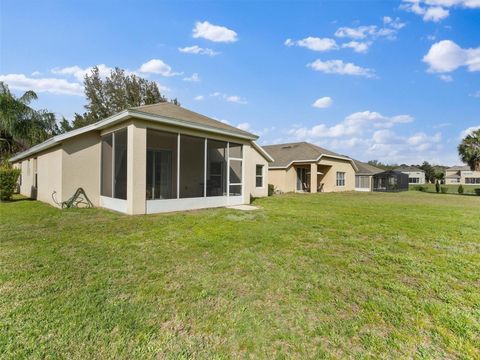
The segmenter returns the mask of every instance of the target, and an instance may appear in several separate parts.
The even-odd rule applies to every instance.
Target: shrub
[[[444,186],[442,186],[441,189],[441,193],[444,194],[448,193],[448,187]]]
[[[462,185],[459,185],[458,190],[458,194],[463,194],[464,193],[464,189]]]
[[[440,184],[438,180],[437,179],[435,186],[437,194],[438,193],[440,192]]]
[[[428,191],[428,187],[426,186],[418,185],[416,185],[412,188],[417,191],[426,192]]]
[[[14,193],[17,186],[17,182],[21,172],[20,169],[6,168],[0,168],[0,201],[6,201],[10,200],[13,193]]]
[[[268,184],[268,196],[272,196],[274,193],[274,185],[272,184]]]
[[[480,196],[480,188],[475,188],[477,189],[474,189],[476,195]]]

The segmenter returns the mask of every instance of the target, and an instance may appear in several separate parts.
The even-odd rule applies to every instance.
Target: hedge
[[[6,201],[10,200],[17,186],[17,182],[19,177],[21,173],[20,169],[4,168],[0,168],[0,201]]]

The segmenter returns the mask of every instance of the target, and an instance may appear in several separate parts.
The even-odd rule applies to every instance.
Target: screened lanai
[[[390,170],[373,175],[373,191],[382,192],[391,192],[408,191],[409,187],[409,177],[407,174],[397,171]]]

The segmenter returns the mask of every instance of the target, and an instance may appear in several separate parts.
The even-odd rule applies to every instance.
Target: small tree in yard
[[[14,193],[17,186],[17,182],[21,172],[20,169],[14,169],[10,167],[4,167],[6,166],[0,168],[0,201],[9,201]]]
[[[438,180],[437,179],[435,186],[436,192],[439,193],[440,191],[440,184]]]
[[[458,193],[461,194],[465,193],[464,192],[464,189],[462,185],[459,185],[458,189]]]

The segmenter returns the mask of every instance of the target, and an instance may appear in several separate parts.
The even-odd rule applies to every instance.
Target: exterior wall
[[[67,140],[63,143],[62,182],[62,196],[59,200],[65,201],[71,197],[79,187],[84,189],[86,194],[94,206],[99,206],[100,188],[100,157],[101,151],[100,136],[98,132],[89,132]]]
[[[325,192],[353,191],[355,188],[355,170],[352,165],[350,161],[344,160],[324,157],[320,160],[318,170],[325,173],[321,178],[319,174],[319,182],[324,184],[323,189],[324,193]],[[336,186],[336,172],[345,172],[345,186]],[[328,171],[324,172],[325,166],[329,167]]]
[[[446,170],[445,173],[445,183],[449,185],[477,185],[475,184],[467,184],[466,182],[466,178],[480,178],[480,172],[478,171],[462,170]],[[454,179],[450,178],[451,179],[447,178],[450,176],[460,176],[459,180],[455,178]]]
[[[58,148],[37,156],[37,194],[36,199],[48,203],[53,206],[57,206],[53,200],[52,195],[55,191],[56,200],[60,202],[63,194],[62,181],[62,148]]]
[[[244,177],[245,189],[244,194],[249,197],[251,196],[256,197],[263,197],[268,196],[269,173],[268,168],[268,162],[255,148],[250,145],[245,145],[244,148]],[[256,188],[256,165],[263,165],[263,186]]]
[[[473,184],[467,184],[466,179],[467,178],[480,178],[480,171],[470,171],[466,170],[468,171],[461,171],[461,184],[472,185],[477,185],[477,183]]]
[[[127,214],[146,214],[146,148],[147,134],[145,126],[141,123],[136,122],[128,126],[128,139],[127,162]]]
[[[21,174],[20,189],[20,193],[26,197],[30,197],[34,196],[33,189],[34,182],[33,165],[33,158],[29,159],[25,159],[20,162]]]
[[[274,189],[285,193],[288,192],[296,192],[296,169],[292,166],[287,169],[268,169],[268,179],[270,184],[274,185]]]
[[[417,184],[421,185],[426,183],[425,174],[422,170],[422,172],[413,172],[403,171],[403,173],[408,175],[410,179],[411,178],[419,178],[419,182],[417,183],[411,183],[413,184]]]

